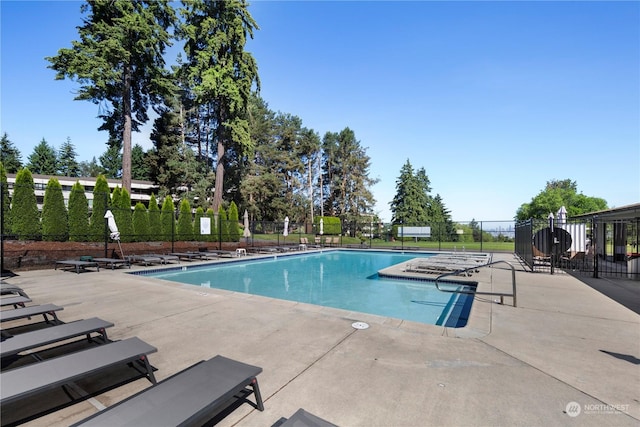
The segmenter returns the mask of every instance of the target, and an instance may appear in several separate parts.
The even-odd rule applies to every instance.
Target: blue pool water
[[[155,272],[148,276],[192,285],[221,289],[378,315],[431,324],[458,327],[465,326],[473,300],[473,295],[441,292],[430,281],[398,280],[379,277],[376,271],[422,255],[428,258],[429,254],[408,254],[377,251],[346,251],[334,250],[297,255],[273,257],[188,268],[179,267],[166,272]],[[448,288],[459,288],[464,285],[448,284]]]

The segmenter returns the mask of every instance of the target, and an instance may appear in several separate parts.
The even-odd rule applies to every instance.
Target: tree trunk
[[[221,138],[219,136],[217,144],[217,162],[215,180],[215,185],[213,201],[213,207],[214,213],[217,213],[222,203],[224,175],[224,160],[225,148]]]
[[[122,165],[122,187],[131,193],[131,152],[132,146],[131,142],[132,134],[132,120],[131,97],[131,69],[129,65],[126,65],[124,71],[123,105],[124,122],[123,133],[123,142]]]

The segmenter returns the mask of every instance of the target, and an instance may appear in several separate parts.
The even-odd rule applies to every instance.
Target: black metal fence
[[[532,271],[554,273],[557,269],[579,275],[594,277],[612,277],[640,280],[640,255],[638,251],[639,234],[638,220],[605,220],[595,217],[585,220],[570,220],[559,223],[552,220],[529,220],[516,223],[515,230],[515,252]]]

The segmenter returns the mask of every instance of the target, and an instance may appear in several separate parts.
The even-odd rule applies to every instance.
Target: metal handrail
[[[510,262],[499,260],[489,263],[480,265],[458,270],[442,274],[435,279],[435,286],[439,291],[453,293],[476,294],[487,295],[500,296],[502,305],[503,301],[504,296],[509,296],[513,298],[513,307],[517,307],[516,290],[516,279],[515,268]],[[481,268],[491,266],[500,263],[505,263],[512,269],[512,294],[505,293],[483,292],[460,290],[441,289],[438,283],[440,279],[449,276],[456,275]]]

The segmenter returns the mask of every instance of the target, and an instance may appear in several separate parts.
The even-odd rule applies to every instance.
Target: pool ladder
[[[435,285],[438,290],[443,292],[482,295],[500,296],[500,303],[504,305],[504,298],[505,296],[513,298],[513,307],[517,307],[516,288],[516,277],[514,265],[506,261],[500,260],[489,263],[445,273],[438,276],[435,280]],[[506,264],[511,268],[512,274],[512,293],[484,292],[480,292],[465,290],[456,290],[439,288],[439,279],[450,276],[477,270],[480,268],[492,266],[500,263]]]

